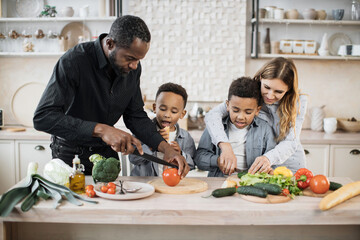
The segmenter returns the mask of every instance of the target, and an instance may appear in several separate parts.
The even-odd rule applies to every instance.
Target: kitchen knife
[[[145,152],[142,156],[136,148],[135,150],[132,154],[142,157],[149,161],[164,165],[169,166],[175,168],[179,169],[178,168],[178,166],[177,166],[174,164],[173,164],[161,159],[146,153]]]

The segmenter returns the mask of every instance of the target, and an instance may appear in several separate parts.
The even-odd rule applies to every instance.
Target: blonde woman
[[[262,67],[255,75],[254,80],[261,82],[261,94],[264,102],[260,111],[258,117],[268,122],[274,131],[276,138],[277,144],[274,148],[263,155],[256,158],[249,170],[248,168],[249,173],[262,172],[271,172],[272,168],[279,166],[285,166],[294,172],[301,168],[305,167],[305,157],[304,150],[300,142],[300,135],[307,107],[307,96],[299,93],[298,84],[298,77],[296,68],[292,60],[280,57],[271,60]],[[219,161],[223,163],[224,169],[223,170],[224,174],[231,174],[235,171],[237,161],[223,127],[221,119],[227,115],[226,104],[222,103],[214,108],[206,114],[205,121],[211,137],[213,144],[220,147],[221,153]]]

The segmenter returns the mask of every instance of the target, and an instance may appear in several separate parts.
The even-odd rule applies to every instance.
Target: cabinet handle
[[[359,155],[360,153],[360,151],[358,149],[354,149],[350,151],[350,154],[355,155]]]
[[[304,149],[305,155],[308,155],[310,152],[308,150]]]
[[[37,147],[36,145],[34,149],[38,151],[44,151],[45,149],[46,148],[40,145],[37,145]]]

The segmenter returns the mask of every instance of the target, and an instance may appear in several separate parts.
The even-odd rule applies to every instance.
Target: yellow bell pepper
[[[286,177],[292,177],[293,175],[292,171],[284,166],[280,166],[282,167],[277,167],[274,171],[274,175],[282,175]]]

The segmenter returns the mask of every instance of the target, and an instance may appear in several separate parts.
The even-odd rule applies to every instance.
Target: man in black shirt
[[[140,18],[133,16],[123,16],[115,20],[111,27],[109,34],[103,34],[94,42],[88,42],[80,44],[69,50],[60,58],[55,67],[50,80],[43,94],[35,112],[33,120],[35,129],[52,134],[52,156],[63,160],[71,166],[75,154],[77,154],[85,166],[85,174],[90,175],[93,164],[88,159],[90,155],[97,153],[106,157],[113,157],[118,158],[117,152],[121,152],[126,155],[132,153],[135,145],[141,154],[143,152],[140,141],[128,133],[112,126],[123,116],[126,127],[143,142],[152,148],[164,153],[164,159],[179,166],[179,172],[183,178],[188,173],[189,168],[183,156],[177,153],[161,136],[156,130],[155,126],[147,116],[143,108],[144,104],[141,93],[140,86],[141,65],[140,60],[144,58],[149,49],[151,36],[145,22]]]

